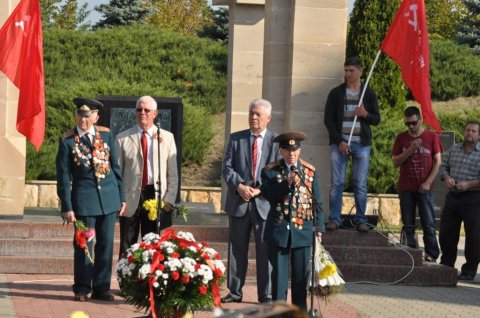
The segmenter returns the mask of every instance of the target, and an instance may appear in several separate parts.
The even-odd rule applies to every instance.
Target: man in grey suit
[[[279,160],[278,145],[272,141],[278,135],[266,128],[271,119],[271,103],[263,99],[254,99],[249,106],[249,129],[236,132],[231,134],[226,150],[223,162],[223,176],[228,188],[225,210],[229,216],[229,247],[227,277],[227,283],[230,293],[221,299],[222,303],[241,302],[243,296],[242,292],[248,265],[248,251],[251,232],[253,228],[256,245],[256,265],[258,301],[262,303],[271,301],[271,283],[270,278],[271,266],[268,260],[267,244],[264,237],[265,223],[270,207],[268,201],[263,198],[260,191],[261,180],[260,171],[267,163]]]

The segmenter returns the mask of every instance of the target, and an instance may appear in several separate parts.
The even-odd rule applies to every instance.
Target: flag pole
[[[363,101],[364,95],[368,84],[374,69],[381,53],[381,50],[379,50],[371,67],[365,83],[364,84],[361,96],[358,103],[357,108],[361,106]],[[347,145],[350,146],[351,141],[355,125],[357,120],[357,116],[355,116],[354,119],[349,137]]]

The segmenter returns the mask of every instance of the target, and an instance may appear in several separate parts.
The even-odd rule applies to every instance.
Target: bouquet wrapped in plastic
[[[314,257],[314,276],[313,289],[312,286],[312,277],[309,278],[310,292],[313,292],[317,297],[321,297],[326,301],[328,301],[329,296],[338,293],[342,291],[345,283],[333,259],[328,251],[323,246],[320,239],[317,236],[316,241],[316,245]]]

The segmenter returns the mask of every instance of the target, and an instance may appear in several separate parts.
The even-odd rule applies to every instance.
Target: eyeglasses
[[[418,124],[418,120],[414,121],[408,122],[404,122],[405,126],[416,126]]]
[[[152,111],[154,110],[143,108],[136,108],[136,112],[141,113],[143,111],[147,114],[151,112]]]

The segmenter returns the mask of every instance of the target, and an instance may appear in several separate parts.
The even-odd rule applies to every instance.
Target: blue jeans
[[[415,227],[416,209],[418,206],[418,209],[424,236],[423,237],[425,249],[425,253],[436,259],[440,255],[439,247],[436,236],[435,218],[434,211],[434,195],[433,191],[429,191],[423,194],[416,191],[399,191],[399,196],[401,213],[403,228],[406,238],[408,246],[415,248],[418,246],[415,237]]]
[[[329,198],[330,212],[329,221],[341,224],[341,215],[343,192],[346,176],[346,170],[348,161],[351,155],[353,169],[352,173],[354,194],[356,213],[355,222],[359,224],[368,222],[365,216],[367,197],[367,181],[370,157],[371,146],[363,146],[358,142],[352,141],[350,145],[350,156],[345,156],[340,153],[336,144],[332,144],[330,147],[331,171],[331,186]]]

